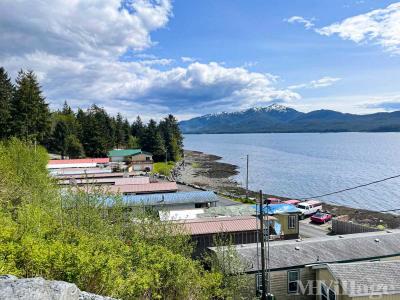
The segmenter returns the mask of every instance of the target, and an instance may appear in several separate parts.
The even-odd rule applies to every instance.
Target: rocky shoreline
[[[246,190],[235,181],[232,177],[239,173],[237,166],[230,164],[221,162],[221,157],[197,151],[185,150],[184,166],[181,166],[178,172],[177,180],[188,184],[215,191],[219,194],[240,202],[247,203],[256,203],[253,201],[246,201],[245,196]],[[342,215],[348,215],[351,221],[360,224],[376,227],[380,225],[390,229],[400,228],[400,216],[386,213],[381,213],[362,209],[358,209],[349,207],[324,203],[323,209],[337,216]],[[286,197],[277,195],[263,194],[267,197],[275,197],[284,200],[289,200]],[[254,191],[249,191],[249,197],[256,198],[259,194]]]

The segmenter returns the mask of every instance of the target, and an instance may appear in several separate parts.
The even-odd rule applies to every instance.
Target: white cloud
[[[187,63],[191,63],[196,61],[196,59],[191,57],[183,56],[181,58],[182,62]]]
[[[20,1],[2,0],[0,4],[0,65],[5,67],[14,77],[20,68],[34,70],[38,76],[47,98],[53,107],[58,107],[66,100],[74,107],[84,108],[93,103],[101,105],[113,113],[120,111],[129,118],[134,118],[138,113],[146,119],[150,117],[156,118],[171,112],[183,117],[221,110],[234,110],[251,106],[267,104],[273,101],[290,101],[301,98],[296,92],[276,87],[277,76],[269,74],[251,72],[242,67],[232,68],[215,62],[205,63],[195,62],[193,58],[181,57],[189,64],[184,67],[174,67],[172,59],[160,58],[150,54],[136,52],[151,47],[154,43],[150,37],[151,32],[166,25],[172,14],[172,7],[168,0],[147,0],[125,1],[125,5],[121,9],[120,0],[110,0],[86,1],[82,0],[66,1],[56,0],[49,4],[44,1]]]
[[[336,82],[342,79],[340,78],[338,78],[326,76],[317,80],[313,80],[307,83],[304,83],[296,85],[289,86],[288,88],[292,90],[296,89],[309,88],[313,89],[327,87],[332,85]]]
[[[162,65],[164,66],[172,64],[175,61],[172,59],[167,59],[163,58],[161,59],[152,59],[139,61],[141,64],[146,65]]]
[[[284,20],[285,21],[289,23],[296,23],[303,24],[306,29],[310,29],[314,27],[314,23],[312,21],[300,16],[293,16],[289,18]]]
[[[353,41],[357,43],[372,41],[378,44],[388,51],[394,54],[400,54],[400,2],[396,2],[383,9],[379,9],[363,14],[351,17],[344,20],[316,30],[316,32],[322,35],[329,36],[336,34],[343,39]]]
[[[165,26],[171,14],[172,6],[169,0],[148,1],[144,0],[125,1],[123,6],[120,0],[103,0],[91,1],[79,0],[67,1],[63,0],[43,1],[38,0],[28,1],[2,0],[0,4],[0,24],[1,32],[0,39],[1,51],[3,55],[10,54],[26,53],[32,49],[71,56],[86,55],[117,56],[123,53],[128,49],[140,50],[150,47],[153,43],[150,37],[150,32]]]

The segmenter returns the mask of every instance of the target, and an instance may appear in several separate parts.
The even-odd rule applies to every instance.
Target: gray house
[[[301,241],[297,240],[275,241],[270,243],[270,258],[269,262],[271,291],[276,297],[276,299],[319,299],[328,300],[329,298],[321,298],[321,294],[316,296],[318,286],[316,285],[317,273],[317,269],[324,268],[328,264],[336,264],[360,262],[383,260],[391,260],[400,259],[400,230],[375,232],[307,239]],[[257,244],[247,244],[235,246],[236,251],[246,267],[245,272],[250,276],[254,276],[254,282],[260,282],[261,259],[258,255]],[[216,255],[220,255],[222,249],[208,248]]]

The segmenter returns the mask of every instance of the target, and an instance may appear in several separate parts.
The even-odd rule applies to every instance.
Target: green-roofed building
[[[153,167],[153,163],[152,154],[148,152],[144,151],[140,149],[115,149],[108,152],[108,156],[111,162],[123,162],[129,165],[129,171],[152,171]]]

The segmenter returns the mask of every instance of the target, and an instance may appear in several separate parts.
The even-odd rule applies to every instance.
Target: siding
[[[307,295],[288,294],[288,276],[287,270],[283,271],[275,271],[271,272],[271,289],[272,293],[276,298],[278,300],[314,300],[315,296],[305,294]],[[314,281],[315,279],[315,271],[310,268],[301,268],[300,271],[300,279],[304,287],[306,286],[309,280]]]

